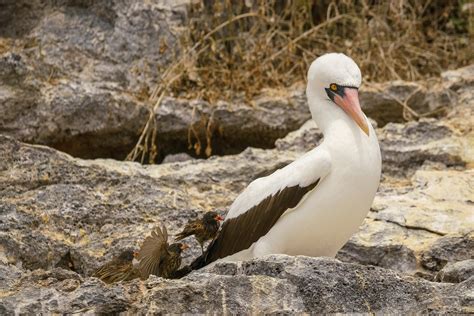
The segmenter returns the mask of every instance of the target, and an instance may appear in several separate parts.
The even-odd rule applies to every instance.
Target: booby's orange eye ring
[[[330,84],[330,89],[333,91],[337,91],[337,85],[335,83],[331,83],[333,84]]]

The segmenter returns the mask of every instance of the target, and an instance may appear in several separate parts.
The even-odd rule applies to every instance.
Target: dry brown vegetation
[[[156,153],[154,112],[165,95],[175,95],[191,98],[202,98],[212,103],[219,99],[230,100],[241,97],[250,98],[260,93],[263,88],[275,88],[288,87],[295,83],[304,81],[307,69],[315,58],[327,52],[343,52],[353,58],[361,67],[365,82],[370,81],[379,82],[400,79],[412,81],[437,76],[443,70],[463,66],[473,61],[472,37],[474,27],[472,3],[460,0],[399,0],[385,1],[369,0],[353,1],[303,0],[287,1],[283,0],[261,1],[201,0],[191,6],[189,14],[189,25],[182,37],[183,52],[170,67],[162,70],[162,81],[152,92],[149,98],[153,110],[137,145],[127,159],[153,162]]]

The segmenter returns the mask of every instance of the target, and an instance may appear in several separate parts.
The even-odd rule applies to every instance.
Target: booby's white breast
[[[381,159],[379,146],[374,130],[370,125],[370,138],[359,132],[358,127],[343,124],[337,128],[338,133],[329,137],[317,148],[308,154],[316,154],[320,151],[328,153],[330,157],[331,167],[328,173],[317,186],[295,209],[285,213],[266,235],[258,241],[249,252],[240,254],[240,258],[233,256],[232,261],[278,253],[293,255],[322,256],[333,257],[358,228],[367,214],[375,196],[379,183],[381,171]]]

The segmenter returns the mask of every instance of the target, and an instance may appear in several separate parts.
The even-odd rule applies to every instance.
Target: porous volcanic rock
[[[46,144],[74,155],[90,158],[97,157],[111,157],[123,159],[136,142],[138,135],[146,120],[148,111],[140,95],[149,90],[158,80],[160,73],[159,69],[168,65],[180,51],[179,40],[180,28],[186,18],[186,1],[139,1],[132,4],[121,1],[38,1],[20,0],[1,2],[0,9],[3,17],[0,21],[0,132],[30,143]]]
[[[445,282],[458,283],[468,279],[474,276],[474,258],[447,264],[436,276],[436,281]]]
[[[422,276],[432,280],[437,272],[447,263],[468,259],[474,257],[474,236],[473,232],[474,215],[469,197],[473,195],[473,171],[456,171],[420,170],[415,173],[410,184],[404,184],[393,180],[382,183],[381,188],[367,217],[359,230],[339,252],[337,258],[344,261],[375,265]]]
[[[387,269],[340,262],[332,259],[275,255],[240,263],[223,263],[195,272],[180,280],[167,280],[153,276],[144,282],[139,280],[111,285],[107,285],[94,278],[84,278],[72,272],[61,269],[55,269],[48,271],[40,270],[24,273],[8,294],[0,297],[0,311],[6,315],[17,313],[115,313],[119,312],[159,314],[178,313],[299,313],[303,312],[320,313],[433,313],[468,313],[473,311],[472,278],[459,284],[429,282],[419,278],[402,275]]]

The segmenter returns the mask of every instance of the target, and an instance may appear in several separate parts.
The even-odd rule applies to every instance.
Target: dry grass
[[[329,0],[261,1],[202,0],[190,7],[188,27],[182,38],[183,54],[168,68],[162,70],[162,81],[151,93],[150,100],[153,110],[137,145],[127,159],[154,162],[157,152],[155,123],[153,114],[166,94],[190,98],[202,98],[212,103],[218,100],[230,100],[243,97],[249,99],[258,94],[266,87],[276,88],[287,87],[304,80],[309,65],[315,58],[327,52],[343,52],[356,60],[364,75],[364,81],[383,81],[400,79],[413,81],[436,76],[443,70],[468,64],[473,61],[472,30],[473,19],[472,10],[463,12],[462,7],[469,1],[455,0],[429,0],[425,1],[405,0],[379,1],[375,0],[341,1]]]

